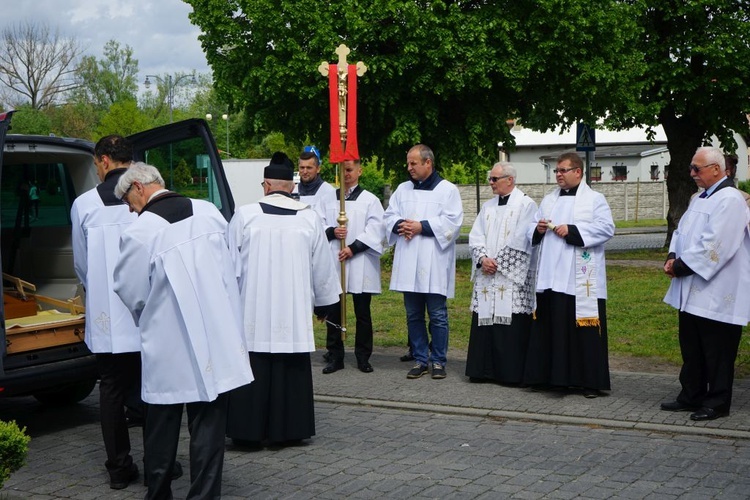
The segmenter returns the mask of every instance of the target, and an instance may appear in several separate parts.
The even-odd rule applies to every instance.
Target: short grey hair
[[[698,147],[695,154],[703,154],[708,164],[715,164],[719,165],[721,173],[725,173],[726,169],[726,164],[723,151],[718,148],[710,146]]]
[[[128,168],[124,174],[120,176],[114,191],[115,196],[119,199],[123,198],[134,182],[138,182],[144,185],[155,183],[159,184],[164,189],[165,183],[158,169],[155,167],[142,162],[135,162]]]
[[[294,181],[290,180],[276,179],[269,179],[265,178],[264,183],[269,186],[269,191],[282,191],[291,192],[294,188]]]
[[[507,175],[515,180],[517,176],[517,169],[509,162],[501,161],[494,164],[492,168],[501,167],[503,172],[503,175]]]

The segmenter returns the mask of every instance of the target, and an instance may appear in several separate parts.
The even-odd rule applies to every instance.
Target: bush
[[[25,434],[25,427],[21,430],[15,421],[8,422],[0,421],[0,489],[13,472],[21,468],[25,463],[30,437]]]

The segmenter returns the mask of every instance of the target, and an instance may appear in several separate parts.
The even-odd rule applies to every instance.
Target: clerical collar
[[[579,186],[574,186],[576,187],[571,188],[568,190],[561,189],[560,196],[575,196],[577,192],[577,190]]]
[[[294,199],[291,193],[284,191],[271,191],[265,196],[269,196],[275,194],[282,195],[286,197]]]
[[[510,195],[510,194],[503,196],[499,196],[498,200],[498,204],[499,206],[503,206],[507,205]]]
[[[433,170],[433,171],[425,180],[421,181],[411,178],[415,190],[432,190],[436,187],[439,182],[443,180],[441,176],[438,174],[437,170]]]
[[[310,183],[300,182],[298,185],[298,193],[302,196],[311,196],[315,195],[320,187],[324,182],[321,176],[317,174],[316,178],[309,182]]]

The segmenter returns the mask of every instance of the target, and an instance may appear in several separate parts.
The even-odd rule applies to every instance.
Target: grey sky
[[[143,82],[146,74],[186,73],[194,70],[207,75],[210,71],[198,40],[200,32],[187,18],[193,7],[180,0],[15,0],[12,7],[8,6],[0,17],[0,29],[27,20],[46,23],[53,29],[58,28],[62,36],[75,36],[84,48],[87,55],[101,57],[104,45],[108,40],[115,39],[123,46],[128,45],[133,48],[134,56],[139,62],[139,82]]]

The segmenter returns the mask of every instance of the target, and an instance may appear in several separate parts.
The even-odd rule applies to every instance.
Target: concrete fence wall
[[[666,185],[664,181],[646,181],[633,183],[617,182],[599,182],[593,183],[592,188],[605,196],[612,211],[614,220],[665,219],[667,213],[668,205]],[[459,185],[464,211],[464,226],[472,225],[477,213],[477,194],[475,185]],[[555,188],[556,184],[521,184],[517,186],[539,204],[544,196]],[[479,206],[493,196],[489,185],[483,183],[480,187],[479,196]]]

